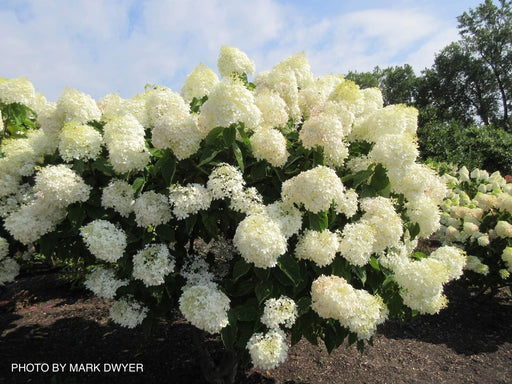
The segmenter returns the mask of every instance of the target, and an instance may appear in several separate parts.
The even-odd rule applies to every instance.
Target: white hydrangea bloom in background
[[[403,224],[401,218],[395,211],[392,200],[381,196],[374,198],[368,198],[361,200],[361,209],[365,212],[362,217],[361,220],[371,225],[375,231],[375,239],[373,251],[374,253],[382,251],[388,247],[392,247],[398,244],[403,233]]]
[[[294,74],[299,88],[305,88],[313,82],[313,76],[310,69],[310,66],[307,60],[305,52],[300,52],[289,57],[275,65],[274,69],[278,71],[280,70],[285,71],[289,71]]]
[[[468,255],[466,258],[466,264],[464,269],[467,270],[484,275],[484,276],[488,274],[489,273],[489,269],[488,265],[482,263],[480,259],[476,256]]]
[[[180,310],[186,319],[193,325],[200,329],[213,334],[220,332],[228,323],[228,315],[230,300],[223,292],[219,290],[215,283],[210,283],[195,285],[187,285],[183,288],[183,292],[179,300],[179,306]]]
[[[173,208],[173,214],[179,219],[185,219],[190,215],[198,212],[201,210],[207,210],[210,206],[212,199],[211,193],[204,186],[194,183],[185,186],[173,185],[170,188],[169,201]]]
[[[448,273],[448,278],[451,280],[457,279],[462,276],[464,267],[466,263],[466,259],[465,252],[459,248],[451,246],[443,246],[434,251],[430,254],[430,258],[432,258],[440,261],[444,264],[447,269]]]
[[[287,246],[287,242],[285,238],[281,233],[279,225],[266,214],[254,214],[248,216],[238,224],[233,240],[235,246],[245,260],[260,268],[270,268],[276,266],[278,257],[286,252]]]
[[[262,121],[262,114],[256,105],[253,93],[247,89],[241,81],[234,79],[229,79],[220,82],[211,90],[207,101],[203,105],[198,120],[198,125],[205,135],[212,129],[219,126],[226,127],[234,123],[243,122],[247,131],[251,131],[260,126]]]
[[[91,126],[73,122],[65,124],[60,133],[59,138],[59,153],[63,160],[67,162],[71,162],[76,159],[95,160],[101,153],[103,140],[102,135]]]
[[[411,221],[411,222],[419,224],[420,228],[419,237],[427,238],[440,228],[440,212],[436,203],[427,197],[423,197],[419,199],[410,201],[406,203],[407,215]]]
[[[34,189],[40,193],[47,199],[52,199],[57,203],[63,206],[67,206],[76,202],[84,202],[88,200],[91,189],[91,187],[86,184],[82,178],[66,165],[61,164],[59,165],[50,165],[43,168],[36,174],[35,181],[35,185]]]
[[[102,114],[95,100],[90,96],[73,88],[66,88],[64,92],[59,96],[57,107],[57,113],[62,116],[63,122],[69,122],[74,121],[85,124],[90,121],[100,120]]]
[[[255,187],[251,187],[243,190],[237,193],[231,195],[231,198],[229,207],[233,210],[239,212],[244,213],[248,215],[259,213],[263,213],[265,209],[263,205],[263,198]]]
[[[289,154],[287,150],[286,139],[280,131],[270,128],[258,128],[250,139],[253,154],[256,159],[268,161],[273,167],[283,167],[288,159]]]
[[[141,227],[156,226],[161,224],[165,224],[170,221],[172,217],[171,208],[168,202],[168,198],[166,195],[160,194],[151,190],[141,194],[135,201],[134,206],[135,220],[138,226]]]
[[[187,119],[189,116],[189,107],[182,98],[181,95],[164,86],[159,86],[154,89],[152,89],[146,93],[146,101],[149,124],[152,126],[160,119],[165,116],[173,118],[177,121],[181,121]]]
[[[291,328],[295,322],[298,315],[298,312],[296,304],[291,298],[284,296],[280,296],[278,299],[272,298],[265,301],[264,311],[260,321],[269,328],[277,328],[281,325],[287,328]]]
[[[282,235],[287,239],[295,234],[298,234],[302,226],[302,212],[292,204],[288,204],[280,200],[279,200],[265,207],[266,212],[272,220],[276,222],[281,230]]]
[[[508,271],[511,272],[512,272],[512,247],[505,247],[505,248],[502,253],[502,259],[505,263]]]
[[[201,142],[204,137],[204,133],[198,128],[195,118],[188,118],[184,120],[176,120],[175,116],[166,115],[155,122],[155,125],[152,131],[152,142],[155,148],[162,149],[170,148],[176,156],[178,160],[182,160],[188,158],[199,150]]]
[[[288,350],[288,346],[286,342],[286,335],[281,329],[272,329],[265,334],[261,333],[256,333],[252,335],[247,344],[247,348],[251,357],[251,361],[255,367],[266,370],[275,368],[286,360]]]
[[[245,73],[251,75],[255,72],[255,65],[254,61],[249,58],[246,54],[237,48],[230,46],[225,46],[225,45],[221,47],[217,63],[220,75],[224,78],[229,78],[233,73],[240,74]]]
[[[133,207],[135,202],[133,189],[130,184],[123,180],[114,179],[110,181],[108,186],[103,189],[101,201],[102,206],[106,208],[112,208],[122,216],[127,218],[133,211]]]
[[[263,88],[256,93],[255,98],[255,103],[256,105],[262,113],[263,123],[262,121],[262,126],[270,128],[277,127],[283,127],[287,124],[289,117],[286,108],[286,102],[281,98],[277,92],[268,88]]]
[[[370,259],[374,246],[376,231],[369,223],[360,220],[359,222],[346,224],[342,231],[342,235],[339,246],[339,251],[344,258],[354,265],[359,266],[366,265]]]
[[[497,236],[501,238],[508,238],[512,237],[512,224],[511,224],[506,221],[498,221],[494,229],[496,233]]]
[[[138,325],[140,325],[147,315],[149,309],[131,296],[127,296],[120,299],[114,303],[110,309],[110,318],[116,323],[124,327],[130,328],[134,328]]]
[[[332,92],[340,83],[344,81],[342,75],[329,74],[322,76],[316,77],[307,87],[303,88],[299,91],[299,103],[300,109],[304,118],[309,118],[313,110],[325,103]]]
[[[91,253],[98,258],[110,262],[115,262],[123,256],[127,243],[127,238],[125,232],[110,222],[102,219],[97,219],[84,226],[79,230],[84,242]]]
[[[410,136],[404,135],[385,135],[380,137],[373,147],[368,156],[376,163],[380,163],[389,171],[400,169],[409,164],[414,163],[419,154],[417,144]]]
[[[24,77],[20,77],[5,81],[0,83],[0,101],[6,104],[18,103],[30,106],[33,104],[35,97],[35,90],[32,84],[28,78]]]
[[[240,193],[243,189],[245,182],[242,174],[239,169],[226,163],[221,163],[214,168],[209,176],[207,184],[207,189],[211,192],[213,199],[222,199]]]
[[[120,95],[116,93],[112,93],[105,96],[97,102],[98,107],[102,114],[102,120],[106,121],[120,114],[120,108],[124,100]]]
[[[14,280],[19,273],[20,268],[17,262],[12,258],[8,257],[0,260],[0,284],[14,281]]]
[[[311,260],[321,267],[331,264],[335,257],[339,247],[339,237],[337,233],[333,233],[327,229],[321,232],[311,230],[307,230],[300,236],[295,249],[295,256],[299,259],[306,259]]]
[[[1,237],[0,238],[0,260],[4,259],[7,255],[8,257],[9,249],[9,244],[7,240],[5,238]]]
[[[128,285],[128,280],[119,280],[116,278],[114,270],[102,267],[96,267],[93,272],[87,275],[84,283],[85,287],[92,291],[96,295],[101,298],[112,299],[115,297],[116,292],[119,287]]]
[[[53,102],[47,102],[44,106],[40,108],[36,120],[37,125],[39,126],[44,133],[52,137],[56,137],[62,128],[64,123],[62,114],[57,109],[57,103]]]
[[[209,95],[211,90],[219,81],[216,73],[204,64],[200,64],[194,68],[194,69],[187,77],[181,90],[181,95],[186,103],[190,103],[194,97],[200,99],[205,96]]]
[[[145,145],[145,133],[144,128],[136,118],[132,115],[125,115],[111,119],[104,125],[104,138],[109,154],[109,158],[115,171],[121,174],[134,170],[142,170],[147,164],[150,158],[150,154]]]
[[[164,284],[165,276],[174,271],[175,265],[175,260],[171,255],[166,244],[147,244],[145,248],[133,256],[133,277],[137,279],[142,280],[147,287]]]
[[[285,181],[282,185],[282,190],[281,195],[283,201],[303,205],[306,210],[316,213],[327,210],[331,207],[332,204],[344,199],[344,188],[341,180],[333,169],[323,166],[318,166],[310,170],[302,172],[298,175]]]

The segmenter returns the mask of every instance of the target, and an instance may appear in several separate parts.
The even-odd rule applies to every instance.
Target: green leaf
[[[352,345],[358,341],[357,334],[352,332],[350,332],[348,336],[348,345],[350,346]]]
[[[353,177],[353,183],[352,188],[356,188],[362,183],[367,181],[371,176],[373,172],[373,171],[370,167],[369,169],[362,171],[357,172]]]
[[[420,232],[420,227],[418,223],[407,223],[406,226],[410,234],[411,238],[412,239],[413,239],[418,236],[418,235]]]
[[[255,293],[258,300],[258,304],[260,305],[271,295],[273,287],[273,285],[271,281],[267,280],[268,281],[262,281],[257,284],[255,288]]]
[[[279,269],[290,279],[294,286],[298,286],[301,280],[300,267],[297,261],[293,255],[288,254],[284,254],[279,258],[278,263]]]
[[[309,225],[309,229],[310,229],[321,232],[328,228],[328,211],[321,211],[323,212],[316,213],[308,212]]]
[[[302,330],[300,326],[295,326],[292,328],[291,335],[291,345],[293,346],[297,344],[302,338]]]
[[[139,195],[142,190],[146,182],[144,177],[139,177],[135,179],[132,185],[132,190],[133,190],[135,195]]]
[[[236,126],[232,125],[223,129],[223,138],[224,142],[227,147],[231,146],[235,141],[236,137]]]
[[[259,280],[264,281],[269,279],[270,275],[270,270],[269,268],[263,269],[265,268],[261,268],[255,267],[254,270],[255,275]]]
[[[233,267],[233,274],[232,278],[235,283],[239,278],[243,276],[249,272],[252,266],[252,265],[246,262],[245,261],[245,260],[241,258],[236,262],[235,263]]]
[[[205,150],[200,159],[200,164],[199,162],[198,167],[200,167],[206,164],[207,164],[215,158],[218,154],[222,152],[222,150],[216,149],[211,147],[206,149]]]
[[[358,340],[357,343],[357,349],[361,355],[364,353],[365,346],[364,341],[365,340]]]
[[[80,205],[76,205],[71,207],[68,211],[67,218],[71,225],[73,229],[77,230],[81,227],[83,222],[87,216],[85,209]]]
[[[258,304],[256,299],[250,299],[243,304],[234,308],[236,318],[240,321],[254,321],[258,316]]]
[[[175,237],[175,230],[169,225],[158,225],[156,229],[157,236],[162,240],[166,242],[173,242],[176,240]]]
[[[311,307],[311,298],[308,296],[302,296],[297,302],[297,307],[298,315],[301,316],[306,313],[310,311]]]
[[[156,170],[157,168],[157,173],[160,173],[165,182],[165,186],[168,187],[171,185],[176,171],[176,160],[170,151],[166,151],[163,156],[159,159],[155,165]]]
[[[367,278],[367,273],[365,267],[354,267],[354,272],[358,278],[361,282],[363,286],[365,285]]]
[[[251,167],[251,173],[250,173],[252,181],[259,181],[265,178],[266,176],[267,165],[265,162],[261,161],[256,163]]]
[[[204,211],[200,211],[201,221],[208,233],[212,238],[217,236],[217,217],[213,214],[209,214],[208,212]]]
[[[191,215],[193,216],[188,216],[185,220],[185,234],[186,232],[189,236],[191,234],[197,221],[197,215]]]
[[[235,343],[236,337],[236,327],[235,327],[230,324],[229,324],[221,330],[221,339],[226,349],[229,350],[233,349]]]
[[[238,165],[242,172],[244,172],[245,166],[244,168],[244,163],[243,156],[242,152],[240,148],[236,142],[233,142],[232,146],[233,152],[237,161]]]
[[[225,128],[220,126],[212,129],[208,134],[204,140],[204,144],[207,146],[213,146],[218,139],[220,135],[221,135]]]
[[[114,172],[112,164],[109,162],[107,158],[99,157],[101,158],[99,158],[93,162],[93,169],[97,170],[101,172],[105,175],[108,176],[113,176],[115,172]]]
[[[390,184],[385,168],[380,164],[378,164],[375,168],[375,169],[370,182],[370,187],[376,191],[379,192],[386,189],[389,185]]]
[[[380,266],[377,258],[373,256],[371,256],[369,262],[370,266],[374,269],[378,271],[380,271]]]
[[[349,283],[351,283],[352,277],[349,266],[345,259],[339,256],[337,256],[331,264],[332,272],[333,274],[337,276],[342,277]]]

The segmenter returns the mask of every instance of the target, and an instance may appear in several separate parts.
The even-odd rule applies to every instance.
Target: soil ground
[[[23,383],[73,384],[78,383],[203,383],[196,352],[192,342],[193,328],[183,320],[163,324],[150,338],[145,337],[140,329],[130,330],[117,326],[108,320],[109,301],[103,300],[83,291],[71,291],[59,281],[53,272],[33,275],[23,275],[14,282],[0,288],[0,384]],[[313,346],[303,340],[290,349],[286,362],[272,371],[247,370],[238,372],[237,383],[266,384],[370,383],[512,383],[512,299],[504,292],[493,298],[482,300],[455,286],[447,286],[446,291],[450,301],[449,307],[435,316],[423,315],[404,325],[389,321],[381,326],[372,347],[368,347],[361,356],[354,347],[340,348],[329,355],[323,346]],[[49,363],[49,372],[43,373],[13,371],[13,363]],[[115,363],[129,363],[142,364],[143,373],[135,364],[131,369],[140,371],[122,373],[104,372]],[[102,372],[69,372],[69,364],[96,363]],[[66,364],[65,372],[52,373],[52,364]],[[213,338],[207,342],[213,350],[220,348],[220,340]]]

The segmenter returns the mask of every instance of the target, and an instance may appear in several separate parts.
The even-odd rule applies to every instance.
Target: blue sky
[[[470,0],[347,0],[299,1],[285,0],[57,0],[0,0],[0,44],[2,55],[0,62],[0,76],[8,78],[28,76],[36,88],[50,100],[56,101],[65,87],[72,87],[89,94],[97,100],[109,93],[117,93],[126,98],[144,90],[144,84],[162,84],[179,92],[186,76],[200,62],[215,70],[218,53],[222,45],[236,46],[255,60],[257,72],[269,69],[284,58],[301,51],[306,53],[314,74],[345,73],[350,70],[365,71],[377,66],[384,67],[409,63],[418,72],[432,65],[435,53],[451,42],[458,39],[456,17],[484,1]]]

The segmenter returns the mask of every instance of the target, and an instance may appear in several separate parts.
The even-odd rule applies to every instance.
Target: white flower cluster
[[[173,119],[176,121],[183,121],[189,117],[189,108],[183,99],[178,93],[174,92],[169,88],[161,86],[155,88],[146,93],[146,103],[149,122],[150,126],[154,126],[160,120],[164,118]]]
[[[124,180],[112,179],[108,186],[103,189],[101,201],[102,206],[106,208],[112,208],[122,216],[127,217],[133,212],[133,208],[135,201],[132,186]]]
[[[277,263],[278,257],[286,252],[287,248],[287,243],[286,239],[282,234],[279,225],[266,214],[254,214],[248,216],[238,224],[233,240],[233,243],[242,256],[247,262],[254,263],[255,266],[261,268],[273,268]]]
[[[259,160],[265,160],[275,167],[283,167],[288,159],[289,154],[287,150],[286,139],[281,132],[276,129],[270,128],[258,128],[251,137],[250,141],[254,157]]]
[[[512,239],[512,224],[510,220],[500,220],[500,218],[507,218],[512,211],[512,188],[498,172],[491,174],[484,170],[475,169],[470,173],[466,166],[450,174],[443,175],[443,179],[450,188],[450,192],[441,206],[442,210],[441,217],[441,226],[437,233],[443,244],[453,245],[464,249],[471,245],[472,252],[478,253],[474,255],[468,255],[468,261],[465,269],[484,275],[488,275],[490,270],[486,263],[500,264],[500,253],[503,246],[498,239]],[[489,259],[485,260],[479,257],[479,249],[485,254],[488,247],[497,247],[495,254],[495,259]],[[472,192],[472,196],[468,196],[468,192]]]
[[[193,325],[200,329],[212,334],[220,332],[228,323],[228,313],[230,300],[213,282],[203,283],[204,284],[188,285],[183,288],[183,292],[179,300],[179,306],[180,310],[186,319]]]
[[[104,125],[104,138],[109,154],[109,158],[115,171],[121,174],[134,170],[141,170],[145,167],[149,160],[150,154],[146,148],[144,139],[145,133],[144,128],[136,118],[132,115],[125,115],[113,118]]]
[[[141,194],[135,201],[133,208],[135,215],[135,221],[139,227],[157,226],[161,224],[165,224],[171,220],[172,215],[167,196],[150,190]]]
[[[21,77],[7,80],[0,82],[0,101],[5,104],[9,104],[16,103],[23,104],[31,107],[35,100],[35,90],[32,84],[27,77]]]
[[[335,257],[339,247],[339,237],[337,233],[333,233],[327,229],[321,232],[311,230],[307,230],[302,233],[295,248],[295,256],[299,259],[306,259],[311,260],[321,267],[331,264]]]
[[[185,101],[185,102],[190,103],[194,97],[198,99],[208,95],[213,87],[219,82],[218,78],[214,71],[213,71],[204,64],[200,64],[188,75],[181,90],[181,95]]]
[[[263,198],[255,187],[251,187],[245,189],[238,193],[231,196],[230,209],[239,212],[244,213],[248,215],[258,213],[262,213],[264,210],[263,202]]]
[[[192,214],[195,214],[201,210],[207,210],[210,206],[212,200],[212,196],[208,189],[197,183],[193,183],[186,186],[174,185],[170,186],[169,200],[172,207],[173,205],[172,213],[180,220],[187,218]]]
[[[288,346],[286,342],[286,334],[280,329],[273,328],[265,334],[261,333],[256,333],[252,335],[247,344],[246,348],[248,349],[253,365],[258,368],[266,370],[274,368],[286,360],[288,350]]]
[[[92,97],[77,90],[70,88],[66,88],[64,92],[60,95],[57,106],[56,112],[62,120],[62,122],[69,122],[73,121],[84,124],[90,121],[99,120],[101,119],[101,112],[96,103]]]
[[[20,268],[17,262],[12,258],[8,257],[0,260],[0,284],[14,281],[15,277],[19,274]]]
[[[255,98],[255,104],[261,112],[263,121],[261,126],[265,128],[284,127],[289,119],[286,109],[286,102],[280,97],[278,93],[268,88],[263,88],[256,93]]]
[[[266,212],[271,219],[276,222],[281,230],[282,235],[287,239],[294,235],[294,234],[298,234],[302,226],[302,212],[292,204],[286,203],[280,200],[279,200],[265,207]]]
[[[222,46],[219,55],[217,64],[220,74],[223,78],[227,78],[233,74],[247,74],[252,75],[255,70],[255,66],[254,61],[250,59],[245,53],[234,47],[230,46]]]
[[[107,220],[97,219],[84,226],[79,230],[84,242],[91,253],[98,258],[110,262],[115,262],[123,256],[127,243],[127,238],[125,232]]]
[[[175,265],[174,257],[170,255],[169,248],[164,244],[148,244],[140,251],[133,256],[133,271],[132,275],[136,279],[142,280],[147,287],[159,285],[163,284],[166,276],[174,271]]]
[[[230,197],[241,192],[244,188],[245,182],[239,169],[226,163],[221,163],[214,168],[209,176],[207,184],[207,188],[212,195],[213,199],[222,199],[226,197]]]
[[[92,291],[96,295],[102,298],[111,299],[115,297],[117,289],[128,284],[128,280],[119,280],[116,278],[115,271],[111,269],[102,267],[96,267],[93,272],[87,275],[84,283],[85,287]]]
[[[382,299],[378,296],[371,295],[367,291],[354,289],[345,279],[334,275],[330,276],[321,275],[313,282],[311,290],[312,303],[311,306],[318,315],[323,318],[332,318],[338,320],[342,326],[346,327],[352,332],[356,333],[359,339],[369,339],[374,333],[378,325],[382,323],[387,319],[388,311]]]
[[[94,160],[100,155],[102,148],[102,144],[103,140],[102,135],[91,126],[82,124],[75,122],[70,122],[65,124],[60,133],[59,139],[59,152],[63,160],[67,162],[71,162],[75,159]]]
[[[164,115],[155,122],[152,132],[152,142],[155,148],[162,149],[170,148],[179,160],[186,159],[198,151],[201,142],[205,136],[198,126],[195,118],[189,117],[179,120],[173,115]]]
[[[294,301],[288,297],[282,296],[277,299],[273,298],[265,300],[264,311],[260,321],[270,329],[279,328],[281,324],[286,328],[291,328],[295,322],[298,315],[297,307]]]
[[[8,256],[9,252],[9,244],[7,240],[5,238],[1,237],[0,238],[0,260],[1,260]]]
[[[116,323],[124,327],[130,328],[134,328],[138,325],[140,325],[147,315],[149,309],[131,296],[127,296],[118,300],[114,303],[110,309],[110,318]]]

